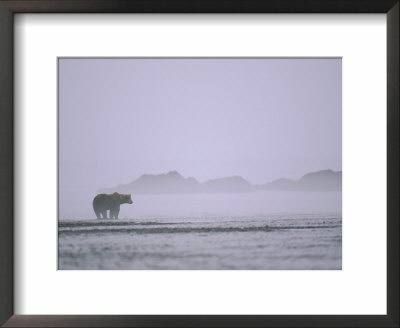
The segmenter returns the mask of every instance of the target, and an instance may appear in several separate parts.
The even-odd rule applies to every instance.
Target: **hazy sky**
[[[89,190],[93,192],[101,188],[131,182],[143,174],[156,174],[176,170],[186,177],[193,176],[203,183],[206,179],[235,175],[240,175],[253,183],[265,183],[280,177],[299,178],[307,172],[324,169],[341,170],[342,156],[341,59],[71,59],[59,59],[59,177],[60,197],[76,190]]]

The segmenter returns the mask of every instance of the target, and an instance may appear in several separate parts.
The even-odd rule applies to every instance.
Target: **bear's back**
[[[115,192],[116,193],[110,194],[104,194],[104,193],[96,195],[93,200],[93,205],[98,205],[107,206],[111,205],[117,201],[119,201],[119,194]]]

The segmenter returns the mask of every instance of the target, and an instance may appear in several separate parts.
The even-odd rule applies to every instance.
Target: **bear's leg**
[[[94,209],[97,219],[101,219],[100,213],[101,214],[99,210],[98,209]]]
[[[110,219],[113,219],[115,215],[114,211],[112,210],[110,210]]]
[[[102,212],[103,219],[107,219],[107,210],[106,210]]]
[[[116,219],[118,219],[118,215],[120,210],[120,205],[119,203],[117,204],[116,205],[113,210],[115,218]]]

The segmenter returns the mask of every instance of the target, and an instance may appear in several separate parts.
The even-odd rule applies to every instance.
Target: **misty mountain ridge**
[[[255,187],[259,190],[275,190],[298,191],[342,191],[342,171],[334,171],[329,169],[325,170],[308,173],[298,180],[283,179],[279,179],[262,185],[258,185]]]
[[[282,178],[265,184],[253,185],[241,176],[233,176],[214,179],[201,183],[193,177],[184,178],[178,171],[171,171],[165,174],[155,174],[157,175],[144,174],[137,179],[128,184],[121,184],[114,188],[104,188],[98,191],[101,193],[111,193],[116,191],[120,193],[149,194],[177,194],[200,193],[237,193],[252,192],[262,190],[301,191],[342,191],[342,172],[328,169],[305,174],[305,175],[298,180],[293,180]]]
[[[129,184],[123,184],[119,185],[115,188],[109,188],[101,190],[101,192],[105,192],[116,191],[122,193],[154,194],[171,193],[194,193],[201,192],[201,185],[194,177],[185,178],[179,173],[176,171],[171,171],[166,174],[162,174],[154,175],[144,174]]]

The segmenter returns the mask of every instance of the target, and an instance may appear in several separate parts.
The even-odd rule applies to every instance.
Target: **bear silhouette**
[[[93,202],[93,208],[96,215],[98,219],[107,219],[107,211],[110,210],[110,219],[118,219],[120,209],[120,205],[125,203],[132,204],[133,202],[130,194],[120,194],[116,192],[110,194],[99,194],[94,197]]]

